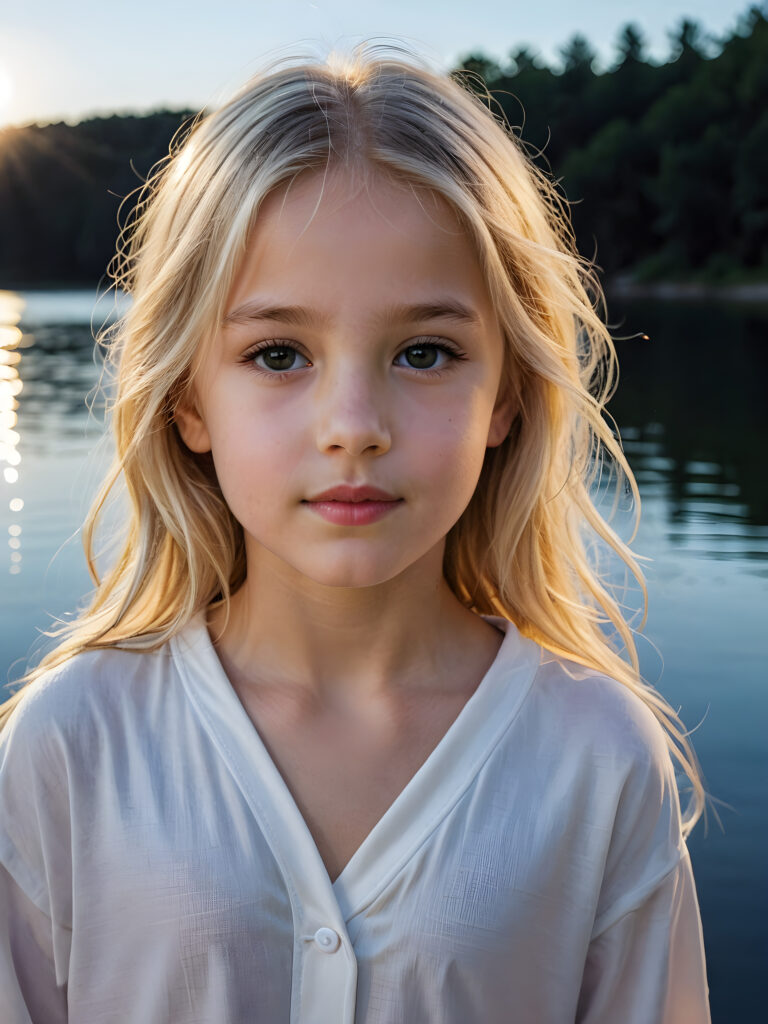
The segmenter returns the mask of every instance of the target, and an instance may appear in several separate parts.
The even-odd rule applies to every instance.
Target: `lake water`
[[[715,1024],[764,1020],[762,976],[768,963],[768,616],[768,477],[765,452],[768,441],[768,309],[716,305],[645,302],[609,307],[617,336],[645,333],[649,338],[617,340],[622,372],[619,390],[610,406],[640,485],[644,511],[634,550],[648,558],[649,617],[640,646],[644,675],[661,690],[691,727],[710,793],[729,807],[718,805],[722,831],[712,815],[707,834],[701,822],[689,841],[701,902]],[[4,539],[0,554],[0,669],[4,679],[17,677],[31,647],[52,616],[72,610],[89,586],[77,531],[107,457],[101,416],[88,414],[86,399],[100,379],[90,325],[99,326],[111,311],[112,299],[96,303],[96,292],[0,293],[0,532]]]

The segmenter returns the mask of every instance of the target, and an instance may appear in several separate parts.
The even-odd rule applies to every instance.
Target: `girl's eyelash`
[[[399,358],[404,353],[413,348],[435,348],[452,358],[442,366],[430,368],[409,367],[422,376],[439,376],[450,369],[453,363],[466,359],[465,355],[445,339],[434,340],[430,337],[413,339],[410,344],[404,347],[395,358]],[[265,351],[272,350],[291,350],[311,362],[308,357],[303,355],[299,347],[294,343],[277,339],[268,339],[255,345],[244,354],[242,361],[256,372],[274,380],[282,380],[290,376],[295,370],[277,371],[266,370],[255,363],[256,356]]]

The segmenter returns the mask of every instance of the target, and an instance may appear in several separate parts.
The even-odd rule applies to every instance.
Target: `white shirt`
[[[673,771],[662,732],[650,711],[620,683],[543,651],[502,618],[487,618],[506,634],[494,663],[439,744],[331,884],[305,821],[224,673],[201,617],[154,654],[111,650],[80,654],[33,685],[0,740],[0,1015],[3,1024],[283,1024],[705,1024],[709,1017],[701,926]]]

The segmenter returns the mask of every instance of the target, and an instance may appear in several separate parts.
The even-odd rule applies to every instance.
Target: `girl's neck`
[[[281,687],[323,704],[351,704],[412,691],[447,688],[466,676],[465,668],[477,663],[478,655],[493,655],[500,644],[499,633],[459,602],[442,577],[442,550],[433,552],[398,577],[375,586],[353,588],[327,587],[293,573],[267,553],[249,565],[248,579],[232,599],[228,621],[221,608],[209,614],[209,628],[224,668],[240,688]]]

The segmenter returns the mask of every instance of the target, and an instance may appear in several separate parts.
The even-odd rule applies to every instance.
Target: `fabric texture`
[[[485,617],[506,635],[490,669],[434,751],[385,813],[332,884],[294,800],[225,675],[200,616],[158,652],[99,651],[77,656],[33,685],[0,739],[0,999],[3,1024],[414,1024],[706,1024],[710,1021],[701,926],[690,860],[682,838],[675,775],[661,728],[647,707],[618,682],[546,652],[501,618]]]

